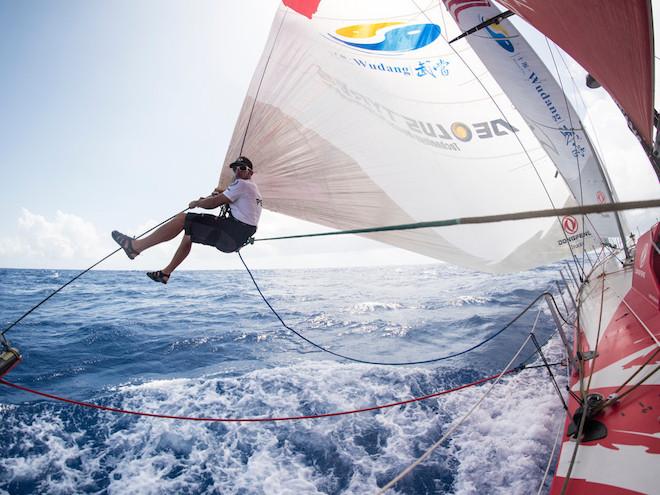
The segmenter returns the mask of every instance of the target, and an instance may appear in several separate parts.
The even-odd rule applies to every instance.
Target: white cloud
[[[12,265],[28,266],[34,264],[46,267],[62,267],[78,261],[95,259],[104,253],[104,244],[94,224],[76,215],[57,211],[53,219],[49,219],[22,207],[20,216],[17,221],[16,235],[0,238],[0,258],[16,260]],[[78,262],[72,264],[78,267]]]
[[[16,231],[10,235],[0,238],[0,266],[23,268],[59,268],[84,269],[118,248],[110,236],[110,232],[101,231],[94,223],[74,214],[57,211],[53,219],[34,213],[23,207],[16,223]],[[244,248],[244,257],[250,268],[298,268],[418,264],[434,262],[429,258],[354,236],[265,242]],[[131,262],[121,251],[100,265],[97,269],[126,269],[144,271],[160,269],[166,266],[179,244],[181,236],[149,249]],[[211,247],[195,245],[180,269],[243,269],[238,256],[224,254]],[[257,237],[318,232],[328,230],[321,226],[265,211]],[[120,230],[129,235],[138,235],[158,224],[157,220],[145,219],[135,226]]]

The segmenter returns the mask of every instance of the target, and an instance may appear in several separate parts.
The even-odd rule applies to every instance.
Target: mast
[[[606,187],[606,191],[609,201],[613,203],[618,201],[618,200],[611,185],[611,180],[604,167],[600,158],[596,152],[594,155],[598,166],[598,170]],[[626,260],[633,259],[627,245],[627,237],[623,228],[623,224],[620,215],[619,211],[613,211],[614,216],[622,243],[623,248]],[[588,134],[586,132],[585,137],[591,146],[591,143]],[[597,149],[592,146],[593,150]]]

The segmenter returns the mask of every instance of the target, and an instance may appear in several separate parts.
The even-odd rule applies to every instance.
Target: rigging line
[[[456,218],[452,219],[375,227],[371,227],[327,232],[268,237],[255,239],[252,242],[292,239],[339,235],[373,233],[381,232],[444,227],[460,225],[490,223],[548,217],[554,217],[558,215],[567,215],[606,212],[656,207],[660,207],[660,199],[638,201],[579,206],[556,209],[535,210],[513,213],[470,217]]]
[[[485,85],[453,45],[449,44],[448,46],[457,57],[469,71],[495,106],[498,111],[509,126],[513,127],[500,106],[496,101],[494,97],[488,90]],[[554,202],[534,162],[531,157],[530,153],[524,145],[518,134],[514,132],[513,135],[516,140],[522,149],[540,182],[543,189],[553,209],[556,209]],[[560,227],[568,248],[574,258],[573,248],[570,243],[567,234],[563,228],[561,220],[558,215],[556,219]],[[432,22],[428,14],[424,11],[424,15],[429,22]],[[415,0],[411,0],[417,9],[421,11]],[[442,11],[442,6],[438,5],[438,8]]]
[[[547,479],[555,454],[556,449],[558,445],[562,435],[564,425],[564,421],[559,421],[557,431],[553,445],[552,451],[549,456],[545,471],[537,492],[537,495],[541,495]]]
[[[513,11],[507,10],[487,19],[471,28],[463,32],[458,36],[449,41],[450,44],[461,39],[477,32],[493,24],[499,24],[503,20],[515,14]],[[500,39],[513,39],[509,37],[505,37],[503,38],[497,38]]]
[[[422,455],[382,488],[377,495],[383,495],[392,487],[416,468],[420,464],[430,457],[431,454],[459,427],[466,421],[492,391],[503,375],[517,358],[530,339],[531,332],[524,341],[514,356],[507,365],[502,373],[482,396],[460,420],[454,423],[442,437],[422,454]]]
[[[563,397],[560,389],[552,372],[542,351],[541,347],[538,342],[535,335],[532,332],[531,337],[533,342],[544,364],[545,365],[553,385],[557,393],[562,404],[564,410],[568,411],[567,405]]]
[[[254,112],[261,87],[272,55],[278,38],[287,15],[290,9],[284,9],[284,12],[278,30],[274,39],[259,82],[254,98],[246,126],[241,145],[239,153],[239,156],[242,156],[245,143],[252,117]]]
[[[0,378],[0,384],[28,393],[57,401],[88,408],[122,414],[163,419],[204,422],[225,422],[229,423],[248,422],[275,422],[325,418],[355,414],[400,406],[423,401],[482,384],[495,379],[501,376],[519,372],[528,369],[532,369],[537,366],[515,368],[468,383],[438,392],[422,396],[396,402],[351,410],[312,415],[277,417],[222,418],[218,417],[194,417],[178,415],[169,415],[117,408],[83,401],[79,401],[48,393],[29,388]]]
[[[619,401],[623,396],[628,394],[631,391],[636,388],[648,378],[648,376],[636,384],[623,395],[618,397],[618,393],[653,360],[660,350],[660,348],[656,348],[655,352],[633,373],[613,392],[611,393],[609,398],[596,409],[596,413],[597,412],[604,409],[614,403]]]
[[[571,323],[565,319],[560,310],[554,297],[550,297],[557,314],[564,323],[565,324],[570,327]],[[542,348],[554,337],[559,333],[559,330],[556,330],[550,334],[543,342],[540,346]],[[538,354],[536,350],[531,353],[528,357],[521,362],[521,365],[525,366],[532,358]],[[562,347],[564,351],[566,350]]]
[[[589,393],[593,375],[595,371],[596,363],[598,355],[598,348],[600,341],[601,332],[602,328],[602,323],[604,304],[605,284],[605,280],[604,276],[601,280],[602,287],[601,292],[600,305],[596,339],[593,351],[594,351],[594,356],[590,364],[590,371],[585,393],[587,394]],[[583,394],[583,399],[587,398]]]
[[[589,392],[592,379],[595,369],[595,365],[598,354],[597,352],[602,324],[603,307],[605,288],[605,279],[601,278],[601,295],[597,335],[594,349],[594,357],[590,365],[590,370],[586,388],[584,388],[584,361],[581,357],[578,361],[580,370],[579,375],[581,403],[584,408],[581,417],[575,440],[575,445],[564,481],[562,487],[560,495],[565,495],[576,460],[579,447],[581,443],[582,435],[586,421],[587,413],[586,405],[587,403],[586,399]],[[578,335],[585,333],[580,332],[578,324]],[[579,320],[580,309],[578,309],[578,318]]]
[[[241,255],[240,251],[236,251],[239,257],[254,285],[262,299],[271,311],[285,328],[309,344],[324,352],[349,361],[364,364],[391,366],[407,366],[433,363],[463,355],[468,353],[480,347],[496,337],[503,332],[519,319],[540,299],[546,295],[553,297],[551,293],[547,292],[541,293],[530,303],[514,318],[502,328],[485,339],[481,342],[469,348],[459,352],[432,359],[404,362],[384,362],[364,360],[352,357],[335,352],[312,341],[285,323],[285,322],[279,314],[273,307],[261,290],[252,273]]]
[[[521,365],[527,367],[526,363],[528,362],[538,354],[538,351],[535,350],[535,351],[531,353],[528,357],[521,362]],[[539,346],[544,347],[551,339],[557,335],[558,331],[555,331]],[[546,365],[541,364],[539,365],[535,365],[533,366],[543,367]],[[551,366],[555,364],[554,362]]]
[[[593,152],[596,159],[601,177],[608,190],[608,194],[612,202],[617,201],[617,197],[615,193],[614,186],[607,172],[604,159],[599,152],[599,149],[602,149],[596,128],[587,109],[586,103],[573,77],[573,75],[562,53],[562,50],[553,42],[556,51],[562,61],[567,72],[573,84],[574,92],[582,103],[586,113],[587,120],[590,122],[596,142],[597,147],[591,146]],[[630,254],[627,248],[626,243],[625,235],[623,227],[622,220],[618,214],[614,214],[614,218],[623,244],[624,257],[629,258]],[[587,142],[591,145],[589,134],[584,128],[583,130]],[[582,122],[582,127],[585,127]]]
[[[447,25],[445,17],[444,9],[440,8],[439,10],[443,24],[443,39],[448,42],[448,34]],[[415,7],[418,11],[420,9],[419,8],[416,4]]]
[[[2,331],[0,335],[4,337],[7,332],[43,304],[66,287],[104,261],[123,249],[122,246],[118,248],[102,258],[86,269],[82,271],[57,289],[26,312]],[[152,227],[133,239],[138,239],[152,231],[176,217],[176,216],[189,210],[191,208],[187,208]]]
[[[545,37],[547,47],[552,59],[562,93],[566,110],[568,115],[569,123],[571,129],[574,129],[569,101],[565,92],[563,82],[553,53],[551,49],[549,41],[547,37]],[[572,131],[574,139],[573,146],[573,151],[575,155],[576,164],[580,194],[579,204],[584,204],[584,197],[582,177],[576,137],[575,135],[575,131]],[[583,276],[586,278],[584,267],[585,262],[584,255],[586,247],[586,243],[582,242],[582,268]],[[582,234],[584,237],[585,227],[585,219],[589,222],[596,233],[598,233],[594,226],[588,218],[584,215],[582,225]]]
[[[581,102],[587,118],[594,133],[592,133],[597,145],[594,151],[595,151],[598,156],[598,150],[602,148],[596,127],[591,116],[586,102],[580,91],[579,87],[575,80],[566,60],[561,50],[557,48],[557,46],[553,41],[553,44],[570,78],[573,85],[573,93]],[[582,130],[586,132],[586,128]]]
[[[619,395],[618,401],[620,401],[629,394],[633,391],[640,386],[652,376],[660,369],[660,365],[658,365],[649,373],[637,383],[627,390],[620,396]]]

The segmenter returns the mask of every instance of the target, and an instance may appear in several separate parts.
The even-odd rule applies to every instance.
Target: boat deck
[[[657,272],[660,265],[660,255],[653,250],[650,234],[648,239],[640,238],[635,265],[624,266],[613,257],[596,267],[580,290],[578,323],[575,335],[575,349],[583,355],[594,351],[595,357],[581,360],[582,371],[574,369],[570,380],[571,390],[580,397],[598,393],[605,401],[614,393],[621,399],[605,407],[592,418],[606,427],[606,434],[603,438],[581,441],[575,454],[576,440],[567,433],[580,427],[573,424],[573,416],[580,405],[575,398],[571,397],[557,471],[551,489],[552,494],[596,494],[660,493],[660,373],[656,373],[659,361],[660,315],[658,303],[658,281]]]

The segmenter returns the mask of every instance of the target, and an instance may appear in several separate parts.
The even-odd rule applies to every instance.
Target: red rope
[[[439,392],[403,401],[353,410],[302,416],[276,417],[248,418],[216,418],[194,417],[159,414],[115,408],[86,402],[78,401],[39,391],[0,379],[0,383],[22,391],[50,399],[84,407],[97,409],[110,412],[140,416],[168,419],[191,421],[216,422],[270,422],[325,418],[359,413],[388,408],[425,400],[481,384],[497,378],[500,373],[466,384]],[[513,369],[502,373],[506,375],[520,370],[519,369]]]

